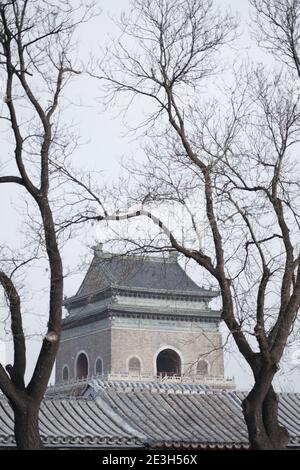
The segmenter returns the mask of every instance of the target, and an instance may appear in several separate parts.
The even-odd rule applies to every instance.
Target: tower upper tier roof
[[[210,299],[217,296],[219,292],[201,287],[192,280],[178,262],[177,256],[172,253],[168,256],[147,256],[125,255],[117,255],[103,252],[96,247],[94,250],[94,257],[85,277],[78,291],[74,297],[66,301],[66,305],[72,299],[86,297],[112,288],[130,291],[143,292],[172,295],[181,295],[205,298]]]

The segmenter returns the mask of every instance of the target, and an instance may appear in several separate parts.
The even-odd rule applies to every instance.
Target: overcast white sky
[[[104,170],[103,177],[107,179],[116,178],[120,170],[119,164],[122,157],[131,154],[135,149],[135,143],[126,135],[121,118],[114,118],[116,111],[103,111],[96,99],[100,94],[99,83],[81,75],[74,81],[68,92],[70,98],[73,103],[69,111],[69,119],[77,123],[83,145],[75,151],[74,158],[78,165],[88,170]],[[110,16],[117,15],[124,9],[128,8],[129,1],[125,0],[112,0],[108,2],[101,0],[99,2],[103,10],[101,15],[82,28],[80,44],[80,53],[91,50],[96,54],[98,49],[107,39],[107,34],[113,34],[115,29]],[[3,185],[0,189],[0,206],[1,219],[6,221],[1,227],[0,243],[7,243],[12,247],[18,248],[23,241],[20,232],[22,225],[20,214],[22,206],[21,190]],[[47,292],[43,290],[47,285],[46,273],[40,268],[36,268],[29,276],[26,281],[30,288],[30,295],[27,287],[25,308],[27,315],[26,329],[28,334],[37,334],[42,332],[47,308]],[[249,19],[249,7],[248,0],[217,0],[222,8],[230,7],[233,12],[237,11],[240,16],[240,31],[239,48],[243,50],[243,54],[249,54],[253,60],[265,60],[265,56],[260,54],[255,44],[251,42],[247,26]],[[237,353],[230,352],[225,355],[226,376],[235,376],[236,383],[239,388],[246,389],[251,383],[251,375],[248,370],[247,366]],[[87,245],[95,236],[89,232],[86,237],[75,240],[67,247],[64,253],[65,267],[73,270],[89,252]],[[299,370],[284,374],[276,383],[282,389],[292,391],[300,390]],[[83,273],[77,274],[66,279],[65,294],[69,296],[75,293],[83,277]],[[29,344],[29,351],[28,355],[30,370],[34,361],[34,357],[38,350],[40,337],[36,336]],[[3,327],[0,336],[8,344],[9,337]],[[3,354],[3,347],[0,342],[0,359]],[[192,275],[197,280],[197,272],[193,271]]]

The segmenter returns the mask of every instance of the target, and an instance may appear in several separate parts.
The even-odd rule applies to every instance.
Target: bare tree
[[[2,265],[0,273],[0,282],[7,298],[10,313],[14,350],[14,363],[5,368],[0,364],[0,388],[8,399],[14,413],[16,442],[19,449],[39,449],[42,445],[39,434],[38,417],[40,404],[47,386],[60,340],[63,294],[63,269],[53,213],[53,205],[50,197],[51,187],[51,161],[57,159],[63,153],[66,146],[64,133],[58,119],[62,92],[70,76],[76,73],[72,61],[74,44],[73,37],[76,26],[89,18],[92,6],[81,2],[57,1],[52,2],[35,0],[9,0],[0,2],[0,77],[3,93],[3,103],[0,116],[3,134],[7,140],[6,146],[1,148],[1,169],[0,184],[17,184],[38,209],[42,230],[40,238],[48,260],[50,273],[48,326],[32,376],[27,385],[24,378],[26,366],[26,343],[22,322],[22,309],[21,300],[13,278],[15,270],[7,273]]]
[[[100,206],[101,215],[83,214],[80,220],[119,220],[142,216],[152,219],[159,229],[164,246],[168,240],[169,249],[176,250],[206,270],[220,287],[222,303],[222,318],[230,331],[240,352],[248,363],[253,373],[255,385],[242,403],[252,449],[281,449],[288,443],[288,432],[278,423],[278,399],[271,383],[280,366],[282,355],[300,305],[299,226],[299,182],[295,155],[300,135],[299,85],[293,81],[294,68],[298,72],[298,43],[299,1],[253,1],[261,26],[261,33],[268,46],[292,70],[270,71],[258,67],[251,71],[240,71],[233,80],[223,68],[223,75],[229,77],[225,97],[219,98],[219,92],[214,92],[211,79],[221,72],[221,53],[226,54],[226,48],[235,35],[235,22],[229,15],[220,13],[211,0],[133,0],[131,12],[120,19],[121,36],[109,49],[105,58],[93,75],[105,82],[108,103],[122,95],[137,106],[142,102],[147,114],[139,130],[145,131],[145,158],[130,169],[138,184],[126,195],[128,208],[120,205],[112,215]],[[163,220],[152,212],[153,207],[169,202],[185,209],[194,235],[188,240],[171,230]],[[130,210],[130,205],[138,203],[141,210]],[[207,99],[208,90],[214,94],[214,99]],[[151,243],[160,246],[155,237]]]
[[[300,4],[299,0],[250,0],[250,3],[253,7],[255,14],[255,27],[253,28],[255,33],[255,39],[258,41],[259,45],[275,56],[279,61],[295,71],[298,78],[300,78],[299,36],[300,28]]]

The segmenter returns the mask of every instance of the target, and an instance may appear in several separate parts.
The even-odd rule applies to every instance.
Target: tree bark
[[[245,421],[248,429],[249,440],[251,449],[258,450],[277,450],[284,449],[288,443],[289,437],[287,430],[279,424],[278,417],[278,397],[271,385],[263,399],[260,393],[255,385],[252,390],[242,402]]]
[[[14,429],[17,448],[19,450],[39,450],[43,449],[43,445],[40,438],[38,417],[39,413],[39,405],[27,401],[21,405],[13,406],[14,416]]]
[[[278,417],[278,407],[279,399],[272,386],[271,386],[269,390],[263,403],[263,417],[267,433],[271,440],[274,446],[274,449],[282,449],[286,447],[289,441],[289,435],[287,429],[279,424]]]

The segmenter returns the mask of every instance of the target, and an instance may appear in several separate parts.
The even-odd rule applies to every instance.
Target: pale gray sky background
[[[126,155],[130,155],[137,150],[137,145],[131,137],[127,137],[121,117],[116,117],[116,110],[104,111],[97,99],[100,95],[100,83],[85,76],[75,78],[67,93],[71,103],[66,113],[69,120],[75,123],[80,134],[82,145],[73,153],[76,165],[89,171],[93,170],[104,171],[102,177],[107,180],[116,179],[120,171],[120,160]],[[28,343],[28,351],[29,373],[32,368],[38,350],[46,319],[48,302],[47,291],[47,275],[43,265],[30,271],[24,280],[25,303],[23,307],[26,313],[26,331],[32,338]],[[79,55],[85,56],[91,49],[94,54],[98,54],[101,46],[107,41],[107,36],[115,33],[115,27],[110,16],[118,15],[124,9],[128,8],[129,1],[112,0],[108,2],[101,0],[99,2],[103,13],[81,29],[79,48]],[[23,209],[22,189],[2,185],[0,188],[1,220],[6,222],[1,225],[0,243],[6,243],[17,250],[25,241],[21,233],[23,225],[21,214]],[[91,258],[91,251],[88,246],[96,239],[96,231],[92,233],[89,227],[85,236],[72,240],[64,250],[65,271],[76,272],[65,279],[65,295],[70,296],[75,293],[83,277],[83,272],[78,272],[77,267],[82,264],[83,257]],[[248,55],[253,60],[270,61],[251,40],[247,23],[249,19],[249,0],[217,0],[222,9],[229,7],[240,15],[240,38],[237,43],[241,54]],[[234,376],[238,388],[247,389],[252,383],[251,374],[246,363],[236,351],[231,341],[225,356],[226,377]],[[287,391],[300,391],[300,378],[299,367],[286,364],[276,380],[277,388]],[[11,359],[11,350],[10,337],[4,323],[5,312],[2,308],[2,323],[0,331],[0,360],[4,355],[4,344],[6,344],[7,356]],[[190,273],[194,279],[199,278],[197,270],[190,268]],[[0,133],[0,149],[5,152],[5,144]],[[298,350],[294,348],[291,355],[296,358]],[[134,113],[140,114],[141,110],[135,108]],[[236,54],[238,50],[232,50],[232,55]]]

